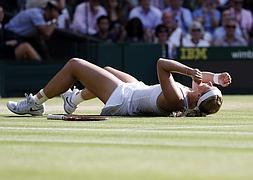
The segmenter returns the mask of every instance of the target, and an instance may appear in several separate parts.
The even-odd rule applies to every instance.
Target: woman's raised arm
[[[162,109],[173,110],[181,108],[182,108],[183,102],[183,96],[172,75],[173,71],[175,73],[179,73],[193,78],[197,83],[200,83],[202,79],[202,75],[200,71],[198,69],[194,69],[184,65],[183,64],[173,60],[171,60],[160,58],[157,62],[157,67],[158,79],[159,79],[163,94],[165,102],[161,102],[161,104],[163,104],[159,106],[164,108]]]
[[[202,80],[202,73],[198,69],[194,69],[183,64],[174,60],[172,60],[160,58],[157,63],[157,67],[158,77],[161,83],[161,80],[169,78],[171,73],[177,73],[185,75],[191,77],[196,83],[200,83]]]
[[[202,82],[205,83],[212,82],[214,84],[220,85],[224,87],[226,87],[231,84],[232,80],[232,79],[229,73],[227,72],[218,73],[206,72],[202,72]]]

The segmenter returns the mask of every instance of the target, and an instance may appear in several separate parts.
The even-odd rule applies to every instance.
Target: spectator
[[[19,43],[15,40],[9,40],[5,42],[3,43],[5,43],[3,47],[4,51],[5,51],[4,56],[4,58],[15,59],[19,60],[34,61],[41,61],[41,57],[40,56],[37,52],[31,45],[31,44],[27,42],[23,42]]]
[[[15,39],[19,42],[29,42],[33,44],[33,46],[37,46],[37,51],[44,51],[40,54],[42,55],[46,55],[47,56],[43,58],[49,58],[49,56],[45,49],[46,49],[45,45],[44,44],[44,39],[48,39],[53,33],[56,27],[56,20],[60,14],[60,10],[56,1],[49,1],[44,9],[38,8],[33,8],[22,11],[12,18],[9,23],[5,25],[5,39],[7,40],[11,40]]]
[[[170,44],[174,47],[179,47],[180,45],[181,39],[183,35],[183,31],[182,30],[178,25],[176,21],[173,16],[172,12],[166,12],[166,10],[163,14],[162,19],[162,23],[167,26],[168,30],[168,34],[169,36],[168,40]]]
[[[5,29],[9,32],[18,36],[28,37],[32,37],[41,35],[47,37],[49,37],[53,32],[55,28],[56,20],[56,19],[59,15],[61,10],[59,8],[57,2],[52,0],[53,1],[48,2],[47,6],[43,9],[39,8],[33,8],[22,11],[12,18],[9,23],[5,25]]]
[[[61,13],[58,18],[57,21],[57,28],[62,29],[68,29],[70,24],[70,16],[68,11],[65,7],[66,2],[64,1],[66,0],[54,0],[58,2],[58,6],[60,10],[61,8]],[[41,1],[35,0],[26,0],[26,7],[27,9],[32,8],[44,8],[50,0],[39,0]]]
[[[236,18],[232,16],[229,10],[224,10],[222,14],[222,23],[220,24],[223,24],[219,27],[218,27],[214,30],[213,37],[214,40],[223,38],[224,37],[226,33],[225,29],[226,21],[232,18]],[[242,32],[239,26],[238,27],[238,22],[235,30],[235,35],[240,37],[241,35],[242,37]]]
[[[106,2],[105,7],[109,18],[112,25],[113,24],[117,23],[124,24],[122,23],[126,22],[126,18],[123,13],[122,6],[121,8],[120,1],[118,0],[106,0]]]
[[[126,34],[125,27],[126,26],[121,25],[118,23],[110,25],[110,31],[112,38],[113,42],[123,42]]]
[[[219,26],[220,21],[221,17],[221,15],[219,11],[216,8],[217,5],[215,1],[211,0],[204,0],[206,1],[202,1],[202,6],[198,9],[193,12],[194,21],[195,20],[196,20],[200,22],[203,26],[205,30],[206,31],[212,33],[213,33],[214,29]]]
[[[190,37],[189,39],[189,36],[185,36],[182,41],[182,46],[185,47],[209,47],[210,45],[210,44],[207,40],[203,39],[204,33],[204,29],[200,22],[196,21],[193,21],[193,22],[189,29]]]
[[[162,21],[162,22],[166,27],[167,25],[168,31],[168,43],[167,41],[168,47],[168,55],[167,57],[171,58],[175,58],[176,54],[176,48],[180,46],[181,46],[182,38],[184,34],[183,30],[179,27],[176,21],[173,16],[172,12],[165,12],[167,11],[163,12]]]
[[[145,30],[154,30],[157,25],[161,23],[161,15],[162,17],[161,11],[157,8],[151,5],[150,4],[150,0],[139,0],[139,6],[136,7],[132,9],[131,13],[130,11],[129,19],[131,19],[135,17],[138,17],[141,21]]]
[[[108,16],[110,20],[110,31],[114,42],[119,42],[123,41],[124,37],[124,26],[126,23],[127,19],[127,15],[123,13],[125,13],[125,12],[122,7],[122,1],[121,4],[119,0],[107,0],[105,5]]]
[[[144,30],[143,25],[140,19],[136,17],[131,19],[127,22],[126,27],[126,40],[124,41],[128,42],[135,43],[141,42],[144,42]]]
[[[107,15],[105,8],[104,8],[100,5],[99,0],[89,0],[88,2],[84,2],[80,4],[77,6],[75,11],[72,25],[72,29],[77,32],[85,34],[93,35],[93,34],[97,33],[97,28],[96,23],[98,18],[103,15]]]
[[[163,11],[168,12],[166,11],[174,13],[173,14],[173,16],[179,25],[184,31],[185,32],[187,32],[192,22],[192,15],[189,9],[185,8],[182,7],[183,0],[170,0],[170,4],[169,2],[170,7],[167,8]]]
[[[64,0],[58,0],[59,6],[60,10],[61,8],[61,13],[58,18],[57,21],[57,28],[62,29],[69,29],[70,27],[70,15],[66,7],[66,1]]]
[[[129,19],[131,19],[135,17],[138,17],[141,21],[143,25],[144,29],[144,35],[145,41],[150,42],[152,42],[154,38],[154,30],[157,25],[161,23],[161,10],[151,5],[150,4],[150,0],[139,0],[139,6],[136,7],[131,10],[129,17]]]
[[[110,22],[109,17],[107,16],[100,16],[97,21],[97,25],[98,29],[97,33],[92,36],[100,41],[105,42],[112,42],[112,37],[109,30]]]
[[[225,26],[225,30],[226,32],[224,37],[215,41],[214,40],[214,45],[217,46],[222,46],[226,47],[231,46],[247,46],[247,43],[245,39],[241,36],[237,36],[235,35],[235,31],[237,23],[237,21],[235,19],[231,18],[227,20]]]
[[[157,26],[155,30],[155,34],[157,39],[157,43],[161,45],[162,49],[162,57],[164,58],[168,57],[168,37],[169,37],[168,33],[168,29],[166,25],[162,24],[161,24]]]
[[[156,28],[155,31],[155,35],[157,39],[157,43],[161,44],[162,45],[166,45],[168,41],[169,34],[168,33],[168,28],[167,26],[163,24],[159,24]]]
[[[249,32],[251,30],[253,21],[251,12],[250,11],[243,8],[243,0],[231,0],[231,5],[230,12],[236,19],[238,23],[241,28],[242,31],[246,31]]]
[[[4,11],[2,7],[0,5],[0,43],[1,53],[1,58],[6,58],[15,59],[22,60],[20,59],[31,60],[39,61],[42,59],[29,43],[19,43],[15,40],[12,40],[4,41],[3,35],[3,31],[1,22],[3,21],[4,17]]]

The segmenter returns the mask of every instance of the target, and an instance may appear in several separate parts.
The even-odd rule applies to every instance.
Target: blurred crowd
[[[252,14],[253,2],[249,0],[144,0],[0,0],[0,48],[4,49],[5,55],[12,56],[17,59],[29,59],[39,61],[46,59],[47,49],[45,42],[48,39],[57,31],[70,34],[71,36],[92,38],[95,42],[114,43],[128,42],[131,43],[158,43],[166,48],[163,57],[174,57],[176,47],[201,47],[218,46],[224,47],[247,46],[253,45],[253,30],[252,26],[253,22]]]

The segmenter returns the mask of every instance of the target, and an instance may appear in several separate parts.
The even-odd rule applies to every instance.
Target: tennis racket
[[[109,118],[105,116],[93,115],[75,115],[59,114],[49,114],[47,117],[48,120],[56,120],[73,121],[99,121],[108,120]]]

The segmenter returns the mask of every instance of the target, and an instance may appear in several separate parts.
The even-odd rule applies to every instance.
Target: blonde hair
[[[221,97],[217,95],[213,96],[212,96],[208,98],[201,102],[201,103],[198,107],[201,112],[206,114],[206,115],[210,114],[214,114],[214,113],[218,112],[223,102],[223,101],[222,97]]]
[[[185,117],[201,117],[218,112],[221,107],[223,100],[221,92],[217,87],[212,87],[212,89],[207,92],[200,97],[197,103],[197,106],[193,109],[187,109],[186,111],[182,112],[174,112],[170,115],[172,116],[177,117],[187,116]]]

